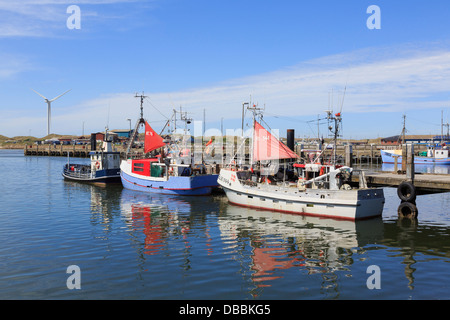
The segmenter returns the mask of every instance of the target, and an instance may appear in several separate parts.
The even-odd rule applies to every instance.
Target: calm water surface
[[[397,208],[400,203],[395,189],[385,188],[386,202],[382,218],[357,223],[288,215],[241,208],[228,204],[225,196],[187,197],[158,196],[125,190],[119,185],[100,187],[63,181],[61,170],[67,159],[54,157],[24,157],[22,151],[0,150],[0,170],[2,174],[0,224],[0,299],[258,299],[285,299],[450,299],[450,193],[423,195],[418,197],[419,218],[415,221],[397,219]],[[81,269],[81,289],[68,290],[66,283],[69,276],[66,268],[75,264]],[[381,288],[370,290],[367,286],[370,265],[379,266]],[[81,163],[87,159],[71,159]]]

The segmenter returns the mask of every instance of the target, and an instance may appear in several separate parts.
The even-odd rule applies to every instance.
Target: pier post
[[[402,156],[401,167],[401,171],[404,172],[406,171],[407,163],[407,151],[406,144],[402,144]]]
[[[417,218],[418,212],[415,201],[417,193],[414,184],[414,144],[410,143],[402,146],[402,170],[406,172],[406,181],[404,181],[398,186],[397,191],[399,197],[402,202],[398,208],[398,214],[400,218],[406,218],[406,217],[414,219]]]
[[[406,150],[407,155],[406,168],[406,176],[407,180],[413,183],[414,183],[414,170],[415,172],[414,163],[414,144],[410,143],[406,145],[407,152]]]
[[[352,150],[352,145],[346,145],[345,148],[345,165],[349,167],[352,167],[352,161],[353,157]]]
[[[398,171],[398,158],[399,156],[397,155],[392,156],[394,157],[394,173],[397,173]]]

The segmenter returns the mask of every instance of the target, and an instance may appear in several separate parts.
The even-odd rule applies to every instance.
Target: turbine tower
[[[62,94],[50,100],[43,96],[43,95],[32,89],[32,90],[44,99],[48,106],[48,112],[47,135],[51,134],[50,133],[51,115],[51,102],[55,101],[56,100],[71,90],[71,89],[68,90]]]

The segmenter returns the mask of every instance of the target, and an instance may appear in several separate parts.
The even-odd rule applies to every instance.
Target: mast
[[[332,126],[329,126],[329,129],[333,134],[334,145],[333,150],[333,165],[337,164],[336,163],[336,159],[337,139],[339,136],[339,125],[342,120],[341,115],[341,113],[337,113],[333,116],[331,111],[326,111],[327,113],[327,119],[330,121],[334,121],[334,132]]]
[[[136,93],[135,97],[138,98],[140,98],[140,117],[137,121],[134,129],[132,137],[130,139],[127,149],[126,154],[126,158],[128,158],[128,155],[135,140],[138,134],[138,130],[140,125],[142,124],[143,126],[145,123],[145,121],[143,117],[143,104],[144,100],[147,96],[143,95],[145,94],[139,95]]]
[[[255,127],[256,115],[257,111],[263,110],[263,108],[258,108],[257,105],[253,104],[251,107],[249,103],[247,103],[247,109],[252,111],[252,120],[253,136],[251,142],[252,140],[251,152],[250,163],[250,167],[253,167],[254,161],[254,156],[253,151],[254,153],[255,133]]]
[[[405,127],[406,119],[406,114],[404,114],[403,117],[403,122],[402,137],[402,144],[406,143],[405,142],[406,136],[406,125]]]

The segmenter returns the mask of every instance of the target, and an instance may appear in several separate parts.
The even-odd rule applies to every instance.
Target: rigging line
[[[283,118],[289,121],[302,122],[306,123],[307,122],[309,121],[301,120],[296,120],[291,118],[293,117],[289,117],[275,114],[267,112],[265,112],[267,115],[278,118]]]
[[[412,120],[420,122],[422,125],[423,123],[435,126],[441,126],[441,124],[434,123],[422,120],[423,119],[417,119],[413,117],[409,116],[408,115],[408,120],[412,119]]]
[[[148,101],[153,108],[159,113],[167,120],[169,120],[169,118],[160,111],[152,104],[151,100],[147,97],[145,98],[149,100]]]
[[[311,131],[313,134],[314,136],[316,134],[315,129],[312,128],[310,122],[312,121],[308,121],[308,126]],[[320,138],[319,136],[318,138]]]
[[[164,123],[168,121],[166,120],[155,120],[151,121],[148,121],[146,122],[151,123],[164,122]]]

